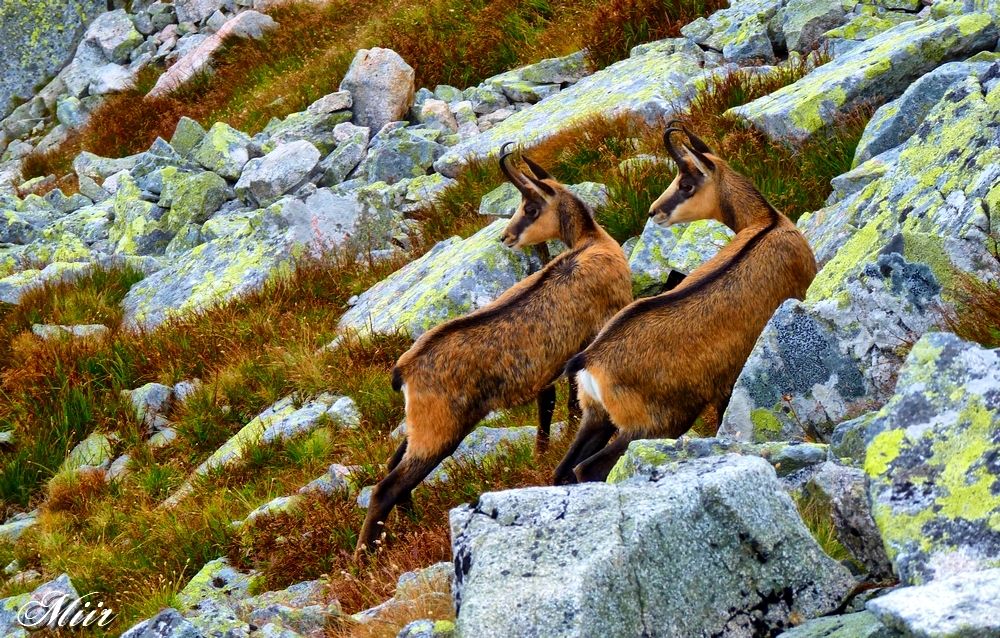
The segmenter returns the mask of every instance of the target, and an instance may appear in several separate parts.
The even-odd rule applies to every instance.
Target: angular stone
[[[678,276],[688,274],[717,253],[733,236],[732,231],[719,222],[705,220],[663,228],[649,219],[631,252],[629,262],[632,273],[634,295],[645,296],[662,292],[670,281],[676,283]]]
[[[143,36],[136,30],[132,21],[127,12],[123,8],[101,14],[90,24],[85,35],[85,40],[92,42],[98,46],[108,60],[115,63],[124,63],[128,61],[129,55],[137,46],[143,42]]]
[[[577,82],[590,74],[586,57],[586,51],[579,51],[562,57],[545,59],[520,69],[520,76],[523,80],[537,84],[571,84]]]
[[[303,140],[281,145],[263,157],[249,161],[235,187],[237,195],[252,205],[268,206],[284,194],[302,184],[317,166],[321,156],[319,150],[309,142]]]
[[[1000,597],[1000,569],[992,569],[940,579],[922,586],[899,588],[869,602],[868,609],[888,626],[902,632],[906,635],[930,638],[988,638],[1000,635],[1000,606],[996,605]]]
[[[777,638],[899,638],[897,633],[887,628],[870,612],[864,611],[845,615],[814,619],[780,634]]]
[[[318,110],[313,112],[308,110],[302,112],[290,114],[282,120],[274,119],[265,128],[262,134],[268,138],[263,147],[265,151],[271,151],[279,145],[297,141],[306,141],[313,144],[323,153],[328,153],[337,145],[336,132],[337,127],[349,122],[352,114],[348,111],[323,112]]]
[[[89,91],[91,95],[99,96],[124,91],[134,86],[135,76],[128,68],[113,63],[102,66],[96,69],[89,85]]]
[[[457,630],[460,635],[548,636],[633,636],[655,627],[659,636],[749,635],[772,632],[835,609],[852,585],[850,575],[815,544],[769,465],[763,459],[730,455],[681,463],[674,472],[652,482],[642,479],[615,485],[591,483],[570,487],[529,488],[481,495],[475,506],[456,507],[450,515],[456,571]]]
[[[107,334],[109,330],[107,326],[100,324],[74,325],[32,324],[32,333],[44,340],[49,340],[65,338],[77,338],[98,337]]]
[[[592,117],[625,113],[638,115],[649,121],[659,121],[684,106],[693,93],[694,87],[688,85],[688,80],[701,70],[701,60],[690,54],[670,54],[656,51],[624,60],[581,80],[576,84],[539,104],[516,113],[483,134],[457,144],[435,163],[436,170],[452,178],[469,159],[481,160],[498,152],[501,145],[508,141],[524,146],[537,143],[568,127]],[[471,98],[477,113],[476,100]]]
[[[410,129],[398,129],[388,132],[382,132],[373,139],[366,157],[357,169],[358,173],[365,176],[369,182],[383,181],[389,184],[393,184],[405,178],[419,177],[426,174],[436,160],[446,151],[445,147],[420,135],[416,134]]]
[[[174,0],[174,5],[176,13],[177,21],[183,23],[199,23],[207,19],[214,13],[224,6],[224,0]]]
[[[392,50],[376,47],[371,49],[362,49],[357,52],[340,85],[340,90],[350,91],[353,98],[354,123],[378,132],[386,123],[403,119],[413,100],[415,88],[414,83],[415,74],[413,68]]]
[[[114,244],[115,253],[130,255],[146,255],[162,253],[164,248],[173,236],[167,226],[166,211],[150,202],[143,200],[141,192],[129,175],[125,173],[114,197],[114,222],[109,231],[109,238]]]
[[[244,133],[232,128],[224,123],[219,122],[212,126],[203,139],[194,149],[191,157],[207,170],[212,171],[229,180],[238,180],[249,158],[250,138]]]
[[[183,115],[180,119],[170,140],[170,144],[175,150],[179,154],[183,157],[187,157],[198,145],[204,139],[206,132],[204,128],[196,121]]]
[[[965,342],[950,333],[930,333],[915,344],[899,374],[896,394],[867,426],[865,466],[873,515],[897,574],[904,584],[917,584],[956,574],[1000,566],[1000,471],[994,462],[1000,455],[1000,352]]]
[[[72,471],[85,466],[98,467],[107,466],[111,460],[112,444],[110,438],[106,435],[95,431],[74,447],[69,453],[61,466],[61,471]]]
[[[343,315],[339,323],[339,328],[390,334],[402,329],[415,337],[441,322],[481,307],[498,297],[501,293],[528,274],[530,260],[524,252],[506,249],[497,238],[508,222],[497,220],[468,239],[462,240],[456,237],[440,242],[423,256],[413,261],[360,295],[358,302]]]
[[[429,99],[424,101],[420,108],[418,120],[424,125],[441,131],[444,133],[456,133],[458,130],[458,124],[447,103],[441,100],[433,99]]]
[[[995,47],[997,42],[997,26],[987,13],[975,13],[937,20],[903,23],[870,39],[841,56],[815,69],[797,82],[727,112],[746,118],[775,140],[796,141],[806,139],[829,125],[836,119],[865,101],[891,99],[899,95],[916,79],[944,62]]]
[[[157,383],[148,383],[133,390],[123,392],[132,404],[136,417],[139,421],[148,425],[152,424],[156,416],[165,415],[170,409],[175,395],[171,387]]]
[[[176,609],[169,608],[162,611],[152,618],[139,623],[122,634],[121,638],[205,638],[203,634],[188,620],[183,617]]]
[[[814,49],[823,43],[823,33],[840,25],[844,20],[846,14],[841,0],[789,0],[782,10],[782,28],[789,50],[805,53]]]

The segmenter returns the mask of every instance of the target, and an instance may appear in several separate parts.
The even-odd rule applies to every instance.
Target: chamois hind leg
[[[405,454],[399,463],[375,488],[372,494],[364,524],[359,534],[355,554],[355,559],[359,558],[366,549],[370,549],[381,534],[385,522],[390,512],[397,504],[410,498],[410,494],[437,465],[454,451],[458,445],[458,441],[425,458]]]
[[[554,473],[553,484],[558,485],[576,483],[576,478],[572,470],[582,459],[586,459],[605,446],[617,430],[606,411],[598,405],[587,406],[584,412],[582,423],[575,439]]]
[[[536,455],[544,454],[548,447],[550,435],[550,428],[556,400],[556,390],[553,384],[542,390],[538,395],[537,399],[539,422],[536,435],[535,450]]]
[[[630,442],[638,438],[635,434],[619,431],[618,435],[613,441],[598,452],[587,458],[574,468],[574,474],[579,482],[587,482],[604,481],[616,463],[625,453]]]

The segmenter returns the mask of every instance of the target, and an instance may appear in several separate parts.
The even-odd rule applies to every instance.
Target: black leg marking
[[[568,425],[573,426],[579,423],[582,413],[579,401],[578,389],[575,375],[569,375],[568,380],[568,396],[567,401],[568,421]]]
[[[615,440],[598,452],[582,462],[575,468],[574,472],[579,482],[586,482],[605,481],[612,468],[625,453],[630,442],[636,438],[633,434],[619,433]]]
[[[603,448],[615,433],[616,429],[609,416],[601,409],[585,411],[582,423],[574,441],[554,473],[553,485],[571,484],[577,482],[572,469],[582,460],[587,458]]]
[[[388,463],[387,471],[390,472],[394,470],[399,464],[405,454],[407,447],[407,439],[405,438],[398,447],[396,451],[391,458]]]
[[[556,390],[554,385],[550,385],[542,390],[538,395],[537,400],[539,422],[536,437],[535,451],[537,455],[543,454],[547,449],[549,444],[551,423],[556,401]]]

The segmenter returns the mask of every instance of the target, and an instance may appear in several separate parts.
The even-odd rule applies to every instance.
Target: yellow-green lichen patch
[[[890,465],[900,454],[900,446],[906,434],[901,430],[879,433],[866,449],[865,470],[870,476],[882,475],[886,473]]]

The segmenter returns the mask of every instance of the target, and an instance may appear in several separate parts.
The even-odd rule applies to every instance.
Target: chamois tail
[[[393,390],[397,392],[401,391],[404,382],[402,377],[402,373],[398,366],[393,368],[392,373],[392,379],[391,383]]]
[[[565,367],[565,372],[568,377],[572,377],[578,372],[586,367],[586,357],[584,352],[580,352],[580,353],[571,358]]]

